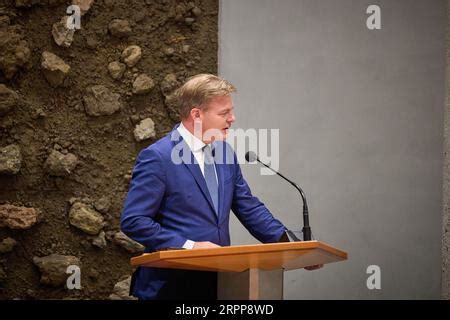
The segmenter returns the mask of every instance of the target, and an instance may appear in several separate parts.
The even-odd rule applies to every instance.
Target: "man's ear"
[[[200,109],[195,107],[191,109],[190,114],[191,118],[195,121],[195,120],[199,120],[200,118]]]

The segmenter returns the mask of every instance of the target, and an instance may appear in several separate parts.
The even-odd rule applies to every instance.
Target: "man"
[[[264,243],[279,242],[284,236],[285,228],[251,192],[249,187],[243,177],[236,156],[230,146],[223,141],[235,119],[231,94],[235,89],[231,83],[214,75],[200,74],[189,79],[177,92],[181,121],[169,134],[141,151],[136,161],[129,190],[121,218],[121,229],[128,236],[146,247],[146,252],[158,251],[169,248],[183,248],[187,249],[210,248],[230,245],[229,226],[229,215],[230,209],[252,235]],[[141,299],[216,299],[217,283],[217,273],[157,268],[148,268],[140,267],[134,272],[131,292]]]

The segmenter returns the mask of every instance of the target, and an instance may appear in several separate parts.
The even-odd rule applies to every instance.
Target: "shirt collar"
[[[192,151],[195,152],[201,151],[202,149],[206,144],[202,141],[196,137],[190,132],[186,129],[182,123],[181,122],[177,129],[181,136]]]

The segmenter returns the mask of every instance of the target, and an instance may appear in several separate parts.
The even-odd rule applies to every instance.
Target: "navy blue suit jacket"
[[[128,193],[121,217],[121,229],[128,236],[146,247],[146,253],[168,248],[181,248],[188,239],[195,241],[209,241],[222,246],[230,246],[229,223],[230,209],[251,234],[263,243],[277,242],[282,236],[286,228],[281,222],[274,218],[262,202],[252,195],[249,187],[243,177],[235,153],[226,142],[215,142],[214,153],[219,190],[219,212],[216,214],[205,180],[193,154],[176,129],[178,124],[169,134],[141,151],[136,160]],[[158,299],[158,293],[164,285],[171,280],[172,275],[182,275],[184,271],[142,267],[135,272],[132,294],[142,299]]]

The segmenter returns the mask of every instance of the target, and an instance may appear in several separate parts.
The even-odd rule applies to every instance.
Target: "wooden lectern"
[[[301,242],[287,242],[264,244],[232,246],[206,249],[178,250],[168,250],[145,254],[131,258],[131,265],[136,266],[211,271],[218,271],[218,299],[224,300],[233,299],[245,300],[270,299],[283,299],[283,271],[297,269],[320,264],[325,264],[340,261],[347,259],[347,253],[322,242],[318,241],[305,241]]]

